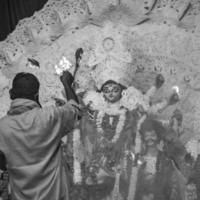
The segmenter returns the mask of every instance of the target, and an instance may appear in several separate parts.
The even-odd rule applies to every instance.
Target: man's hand
[[[67,71],[63,71],[63,73],[60,77],[60,79],[64,87],[69,86],[71,86],[74,80],[74,78],[70,72],[66,70]]]
[[[156,77],[155,85],[158,90],[163,84],[164,84],[165,80],[162,74],[158,74]]]
[[[55,100],[55,104],[57,107],[65,105],[66,101],[62,99],[58,98],[55,97],[54,100]]]
[[[72,99],[68,101],[69,104],[73,106],[76,110],[77,116],[78,114],[78,119],[82,119],[81,118],[83,114],[82,108],[80,104],[79,104],[73,100]]]

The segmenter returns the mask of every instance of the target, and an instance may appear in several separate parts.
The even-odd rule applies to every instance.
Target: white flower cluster
[[[68,61],[64,55],[60,60],[58,64],[54,66],[56,67],[55,68],[56,74],[61,75],[62,75],[63,71],[68,70],[72,67],[72,65],[69,61],[69,59]]]
[[[79,149],[80,151],[80,130],[78,129],[74,129],[73,134],[73,166],[74,170],[73,179],[74,184],[80,184],[82,182],[81,167],[80,158],[78,157],[80,157],[79,153],[80,155]]]
[[[90,109],[95,110],[104,110],[105,108],[105,101],[101,93],[99,93],[95,91],[88,91],[85,95],[83,99],[83,101],[85,105],[90,107]]]
[[[200,148],[200,144],[198,140],[199,139],[194,139],[196,138],[192,139],[188,142],[187,143],[185,147],[186,147],[187,152],[191,154],[191,155],[195,160],[198,156],[198,155],[200,152],[199,153]]]
[[[112,139],[113,144],[114,143],[117,142],[118,138],[119,140],[120,134],[122,131],[124,127],[126,118],[126,110],[124,109],[122,109],[120,115],[119,116],[119,120],[117,124],[115,135]]]
[[[123,91],[121,100],[120,101],[121,105],[125,107],[129,110],[131,110],[135,109],[139,106],[142,106],[144,110],[148,110],[150,106],[149,105],[149,101],[150,101],[148,96],[141,93],[141,91],[133,87],[131,87],[127,88],[127,89]]]

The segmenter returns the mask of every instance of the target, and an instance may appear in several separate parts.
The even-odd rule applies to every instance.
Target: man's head
[[[120,100],[122,93],[123,89],[125,89],[125,87],[120,84],[117,83],[111,80],[110,80],[103,84],[103,85],[101,89],[101,92],[103,92],[104,98],[109,102],[114,103]]]
[[[158,144],[162,138],[162,134],[163,135],[165,131],[162,125],[158,121],[150,119],[148,119],[144,121],[145,122],[141,125],[140,134],[141,132],[141,137],[145,145],[151,147],[149,146],[154,146]]]
[[[10,90],[10,98],[13,100],[17,98],[21,98],[28,99],[35,101],[38,103],[39,103],[39,90],[40,84],[37,78],[37,77],[30,73],[21,72],[16,75],[13,80],[12,87]]]

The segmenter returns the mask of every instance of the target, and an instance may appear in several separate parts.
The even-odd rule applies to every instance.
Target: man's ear
[[[13,94],[13,92],[11,88],[9,91],[10,99],[13,100],[14,99]]]
[[[39,93],[38,91],[35,95],[34,93],[34,98],[37,102],[39,99]]]
[[[34,97],[35,103],[36,101],[41,108],[42,108],[42,107],[39,101],[39,92],[35,94]]]

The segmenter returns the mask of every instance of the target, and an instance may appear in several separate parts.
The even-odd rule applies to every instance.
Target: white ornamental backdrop
[[[55,103],[53,97],[61,95],[62,86],[57,75],[55,66],[64,65],[66,60],[72,64],[72,71],[75,64],[75,53],[78,48],[82,48],[84,52],[76,79],[76,81],[81,90],[89,90],[98,88],[110,71],[108,58],[113,68],[113,73],[123,73],[127,75],[123,80],[143,91],[147,91],[153,83],[156,75],[160,73],[165,77],[165,84],[157,93],[152,101],[157,101],[168,96],[172,91],[174,85],[179,86],[181,99],[179,103],[171,107],[162,113],[163,118],[169,118],[173,111],[177,108],[182,110],[184,116],[183,127],[194,133],[198,133],[200,129],[200,56],[200,1],[196,0],[78,0],[49,0],[42,10],[35,13],[32,17],[21,20],[14,31],[9,35],[5,41],[0,42],[0,117],[4,116],[10,105],[9,94],[8,92],[15,74],[22,71],[34,73],[39,79],[41,83],[40,100],[43,106]],[[39,61],[39,67],[31,65],[28,59],[33,59]],[[98,78],[100,73],[103,79]]]

